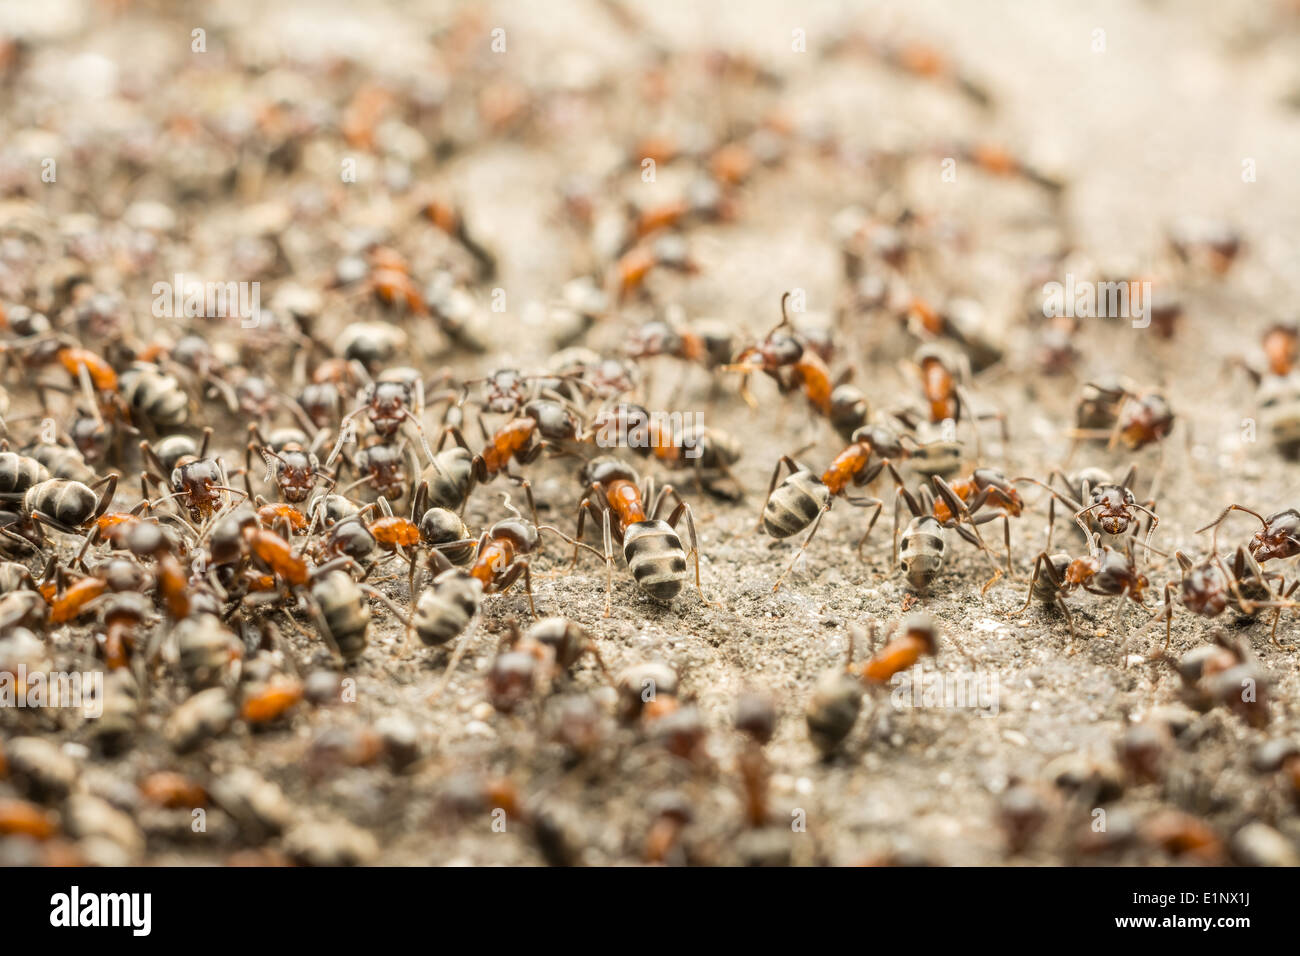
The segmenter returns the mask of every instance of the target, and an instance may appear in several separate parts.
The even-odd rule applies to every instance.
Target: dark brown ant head
[[[1124,406],[1118,422],[1119,437],[1129,449],[1136,450],[1163,439],[1172,429],[1175,419],[1172,409],[1167,400],[1160,393],[1153,392],[1131,398]]]
[[[275,480],[286,501],[292,503],[299,503],[306,499],[315,485],[316,473],[316,464],[311,456],[299,450],[286,450],[279,454],[266,452],[276,464]]]
[[[377,432],[385,436],[393,434],[401,426],[407,415],[407,408],[411,400],[410,387],[403,381],[385,381],[372,384],[366,388],[365,402],[369,419]]]
[[[773,369],[796,364],[803,356],[804,346],[800,339],[790,332],[778,330],[772,332],[756,351],[763,367]]]
[[[1182,602],[1191,612],[1207,617],[1215,617],[1226,608],[1228,601],[1228,588],[1223,573],[1214,563],[1202,562],[1186,569],[1182,577],[1181,587],[1182,593]]]
[[[483,407],[488,411],[498,414],[509,414],[528,398],[527,379],[519,370],[507,368],[498,370],[490,374],[484,381],[484,392]]]
[[[329,426],[338,418],[342,403],[337,383],[330,381],[310,383],[304,386],[298,398],[299,404],[315,426],[321,428]]]
[[[1092,491],[1091,505],[1095,509],[1091,512],[1097,522],[1107,534],[1116,535],[1124,533],[1133,519],[1131,508],[1136,505],[1136,499],[1130,491],[1116,484],[1101,485]]]
[[[261,419],[272,414],[277,404],[277,398],[274,390],[266,379],[256,375],[246,375],[235,385],[235,393],[240,411],[253,419]]]
[[[187,492],[193,495],[205,495],[210,493],[212,488],[221,484],[222,477],[220,468],[216,460],[210,458],[192,459],[187,457],[180,460],[171,475],[171,484],[174,490]]]
[[[89,414],[80,414],[69,427],[69,434],[77,450],[88,464],[93,464],[104,460],[108,453],[112,442],[112,431],[102,422]]]
[[[1293,508],[1269,516],[1261,529],[1254,534],[1250,544],[1250,550],[1254,557],[1261,563],[1274,559],[1288,558],[1300,553],[1300,513]]]

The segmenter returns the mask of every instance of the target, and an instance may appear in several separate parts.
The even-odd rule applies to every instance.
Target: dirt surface
[[[772,589],[801,538],[778,543],[755,528],[773,465],[785,453],[822,469],[845,444],[802,398],[754,377],[755,409],[741,401],[738,376],[664,357],[643,361],[637,399],[648,408],[695,413],[742,442],[739,504],[701,494],[686,473],[672,478],[694,510],[706,602],[690,587],[667,607],[648,598],[619,559],[607,618],[602,563],[585,551],[573,572],[553,537],[533,566],[537,608],[588,627],[611,673],[650,659],[670,662],[708,732],[694,760],[671,755],[652,726],[615,721],[615,695],[591,658],[511,715],[486,700],[484,677],[509,620],[529,620],[522,590],[485,597],[476,638],[443,689],[450,649],[423,648],[377,603],[366,653],[341,671],[343,700],[299,706],[265,730],[242,721],[184,756],[171,752],[161,730],[190,692],[166,658],[154,668],[131,748],[116,757],[99,752],[92,729],[67,713],[0,710],[5,750],[27,735],[57,741],[77,765],[75,792],[95,794],[127,817],[109,840],[52,799],[72,852],[97,862],[163,863],[350,859],[389,864],[539,864],[549,857],[593,864],[642,862],[670,795],[692,809],[668,862],[1031,864],[1297,861],[1300,827],[1286,783],[1251,766],[1260,743],[1298,734],[1296,650],[1270,644],[1267,613],[1241,626],[1177,610],[1167,658],[1151,661],[1164,629],[1149,622],[1179,570],[1172,553],[1210,548],[1198,529],[1234,501],[1267,515],[1296,504],[1296,470],[1244,422],[1256,418],[1253,384],[1229,359],[1264,365],[1259,337],[1271,323],[1295,319],[1300,125],[1295,107],[1300,19],[1289,4],[1109,3],[1087,11],[1031,3],[827,5],[796,13],[779,5],[636,4],[626,26],[604,4],[382,5],[361,15],[346,4],[58,4],[4,10],[0,31],[23,39],[4,77],[4,302],[41,308],[65,331],[75,310],[59,280],[71,262],[87,286],[119,297],[122,330],[83,343],[173,341],[192,326],[291,391],[295,347],[265,328],[153,318],[154,284],[180,273],[221,281],[260,280],[263,304],[282,313],[294,289],[321,295],[312,330],[326,344],[362,318],[402,325],[411,344],[394,362],[460,381],[500,368],[541,371],[559,346],[578,345],[617,357],[633,328],[671,308],[733,328],[737,352],[778,323],[783,292],[806,293],[798,327],[832,329],[834,374],[850,366],[875,411],[918,405],[917,324],[851,298],[836,221],[851,206],[877,224],[907,218],[908,263],[900,272],[868,254],[863,271],[936,306],[973,299],[1001,359],[968,382],[977,408],[1005,414],[1006,441],[993,421],[959,426],[966,475],[977,464],[1046,479],[1052,467],[1138,468],[1137,495],[1158,511],[1147,601],[1113,624],[1114,601],[1079,592],[1067,598],[1081,636],[1073,654],[1065,619],[1036,605],[1015,619],[1046,532],[1046,494],[1022,484],[1028,510],[1011,524],[1014,573],[982,592],[991,564],[958,538],[929,595],[912,596],[891,558],[892,483],[869,488],[891,503],[859,555],[866,511],[838,503],[779,592]],[[722,142],[745,141],[766,120],[780,154],[728,191],[735,218],[680,229],[697,271],[657,270],[578,337],[566,337],[555,305],[569,279],[611,276],[611,255],[564,214],[565,185],[590,182],[599,222],[678,198]],[[933,616],[942,647],[919,671],[984,682],[988,707],[894,706],[889,687],[868,693],[856,727],[827,760],[810,742],[804,714],[818,677],[843,664],[854,628],[896,628],[909,609]],[[1152,277],[1183,305],[1172,339],[1115,319],[1085,319],[1072,338],[1079,357],[1060,375],[1042,372],[1042,283],[1076,277]],[[371,236],[400,251],[421,283],[446,269],[471,296],[485,354],[462,351],[431,324],[329,284],[336,262]],[[1224,708],[1181,713],[1183,682],[1171,664],[1218,628],[1249,646],[1268,682],[1267,727],[1253,727]],[[1165,393],[1177,419],[1166,440],[1135,452],[1069,438],[1079,387],[1107,374]],[[1121,795],[1072,794],[1051,784],[1049,765],[1064,754],[1114,761],[1116,742],[1130,723],[1172,727],[1152,781],[1128,774]],[[776,704],[767,827],[746,827],[736,702],[754,688]],[[989,94],[984,106],[949,81],[907,73],[854,46],[831,56],[827,44],[853,34],[929,44]],[[1243,236],[1242,251],[1223,276],[1172,256],[1165,232],[1185,215],[1228,220]],[[420,758],[400,771],[324,757],[327,742],[396,720],[414,730]],[[546,456],[527,466],[543,523],[575,533],[578,459]],[[454,200],[474,237],[497,256],[497,276],[479,277],[464,249],[418,213],[430,195]],[[580,760],[553,739],[557,706],[587,694],[602,712],[602,741]],[[232,809],[240,767],[280,787],[290,810],[267,834]],[[160,810],[138,787],[159,770],[176,770],[209,790],[206,831],[194,832],[188,803]],[[301,677],[339,667],[301,613],[273,665]],[[205,400],[192,421],[215,426],[215,451],[233,468],[244,462],[244,416]],[[960,150],[995,142],[1065,188],[989,174]],[[645,183],[635,144],[654,134],[704,142],[706,158],[664,162]],[[1204,854],[1172,854],[1153,831],[1173,811],[1210,828]],[[369,142],[348,142],[339,129],[365,86],[390,93]],[[46,648],[63,668],[93,658],[93,623],[51,629]],[[25,443],[38,425],[35,389],[10,368],[11,431]],[[465,519],[477,531],[503,516],[501,492],[520,493],[503,479],[474,492]],[[1029,799],[1042,827],[1020,847],[1004,809]],[[1234,835],[1253,822],[1282,834],[1265,854]],[[1255,519],[1239,514],[1223,526],[1221,546],[1245,544]],[[1085,857],[1100,807],[1116,846]],[[405,607],[406,579],[395,561],[381,587]],[[1064,518],[1055,540],[1077,558],[1087,550]],[[40,858],[24,842],[0,839],[9,862]],[[114,509],[140,501],[135,479],[123,480]],[[1001,561],[1001,522],[980,526]],[[709,52],[746,57],[723,74]],[[58,159],[56,182],[39,180],[44,157]],[[1283,646],[1297,639],[1290,613],[1277,630]],[[467,439],[478,450],[477,413],[467,411]],[[192,29],[206,29],[206,52],[191,51]],[[423,419],[435,437],[442,407]]]

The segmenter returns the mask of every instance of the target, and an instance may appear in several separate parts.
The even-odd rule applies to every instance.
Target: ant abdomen
[[[681,540],[676,531],[663,520],[648,520],[631,525],[624,534],[624,553],[628,566],[639,586],[657,600],[669,602],[682,590],[687,578],[687,561]]]

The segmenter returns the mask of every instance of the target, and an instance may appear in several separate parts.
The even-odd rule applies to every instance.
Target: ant
[[[252,469],[252,453],[257,451],[267,464],[267,481],[273,480],[283,500],[290,504],[297,504],[307,500],[319,482],[324,482],[327,488],[333,488],[334,479],[322,469],[316,454],[326,433],[320,430],[309,446],[303,446],[306,436],[294,428],[272,433],[270,440],[264,439],[257,424],[249,423],[250,439],[246,446],[245,483],[248,499],[253,497],[249,475]]]
[[[1120,482],[1116,482],[1102,469],[1085,469],[1072,479],[1063,474],[1059,468],[1053,468],[1048,481],[1057,478],[1070,489],[1069,493],[1060,492],[1049,484],[1030,477],[1016,477],[1013,482],[1027,481],[1036,484],[1050,492],[1048,536],[1046,550],[1050,551],[1055,518],[1055,502],[1059,500],[1074,511],[1074,518],[1095,556],[1097,549],[1097,538],[1102,533],[1112,537],[1124,535],[1132,525],[1132,533],[1136,535],[1140,521],[1138,513],[1146,515],[1149,521],[1145,544],[1147,554],[1151,553],[1150,540],[1160,520],[1153,510],[1154,500],[1139,505],[1131,489],[1137,476],[1137,467],[1134,463]]]
[[[668,269],[690,275],[699,272],[699,266],[690,256],[685,240],[675,234],[666,234],[652,241],[643,242],[630,249],[619,258],[610,271],[609,282],[616,294],[617,301],[622,303],[634,292],[643,288],[645,282],[651,271],[657,268]]]
[[[670,484],[665,484],[656,495],[648,512],[645,503],[651,499],[653,479],[647,478],[643,484],[634,469],[612,456],[602,456],[589,461],[583,468],[581,477],[586,490],[578,508],[576,539],[580,541],[587,512],[601,519],[607,576],[605,617],[609,616],[611,608],[613,564],[612,540],[622,543],[627,565],[638,585],[655,599],[669,603],[680,591],[686,578],[688,557],[694,559],[696,587],[705,603],[709,603],[700,583],[698,541],[691,509]],[[684,517],[690,546],[686,552],[676,529]],[[665,504],[671,500],[677,503],[666,521],[660,518]],[[576,540],[571,568],[576,566],[578,553]]]
[[[742,351],[731,364],[723,366],[724,371],[744,372],[740,394],[752,408],[758,405],[748,387],[749,374],[760,370],[775,380],[783,394],[800,388],[814,409],[829,419],[832,410],[831,397],[834,386],[825,363],[815,351],[806,348],[802,340],[796,335],[787,310],[787,302],[793,293],[785,292],[781,300],[781,321],[766,334],[761,342]]]
[[[513,516],[498,521],[482,533],[477,544],[476,556],[468,573],[480,583],[483,594],[504,593],[523,575],[529,606],[534,618],[537,617],[532,588],[529,556],[540,548],[540,532],[549,531],[575,547],[575,562],[579,545],[597,553],[594,548],[584,545],[555,528],[530,522],[511,504],[510,496],[505,494],[502,506]],[[451,569],[452,565],[437,549],[430,549],[430,557],[439,572]]]
[[[1269,640],[1276,646],[1282,646],[1275,635],[1282,610],[1296,607],[1295,602],[1287,600],[1300,583],[1296,582],[1283,595],[1276,594],[1267,582],[1272,573],[1263,571],[1254,556],[1242,546],[1237,548],[1230,566],[1225,566],[1216,546],[1211,558],[1196,563],[1180,550],[1175,552],[1181,571],[1181,582],[1167,582],[1164,591],[1164,614],[1166,625],[1166,640],[1158,655],[1166,651],[1170,643],[1173,614],[1172,593],[1175,587],[1181,587],[1180,600],[1184,607],[1195,614],[1210,619],[1215,618],[1230,606],[1246,617],[1253,617],[1263,608],[1275,609]],[[1277,573],[1277,578],[1285,585],[1285,578]]]
[[[485,434],[487,443],[483,451],[469,460],[469,473],[461,503],[461,508],[475,485],[489,482],[499,474],[504,474],[523,488],[536,524],[536,509],[531,487],[527,479],[508,472],[512,460],[524,466],[534,461],[553,443],[578,440],[582,425],[563,402],[537,398],[526,405],[521,416],[506,423],[490,437]],[[430,454],[430,467],[436,470],[443,464],[451,465],[451,470],[442,477],[457,478],[464,460],[460,455],[455,462],[444,462]],[[457,427],[445,430],[437,450],[442,455],[442,446],[449,433],[460,448],[469,450],[463,435]],[[435,482],[429,482],[430,492],[436,489]],[[447,506],[444,498],[440,503]]]
[[[759,523],[759,529],[778,539],[789,537],[811,526],[811,530],[789,566],[773,586],[773,591],[778,590],[784,578],[794,566],[819,528],[822,517],[830,508],[834,499],[838,496],[854,506],[875,508],[864,534],[858,543],[858,551],[864,546],[885,503],[871,496],[854,496],[847,494],[850,484],[859,487],[870,485],[886,468],[897,485],[903,483],[890,461],[895,457],[904,457],[904,451],[891,431],[883,426],[868,426],[855,433],[853,442],[840,452],[820,477],[788,456],[782,456],[774,469]],[[790,471],[778,487],[777,482],[782,466]]]
[[[1069,556],[1041,553],[1036,561],[1025,606],[1010,616],[1016,616],[1025,610],[1034,596],[1054,604],[1065,612],[1071,631],[1071,647],[1068,654],[1074,654],[1075,630],[1072,617],[1064,604],[1063,596],[1080,587],[1093,595],[1117,598],[1112,621],[1117,621],[1127,598],[1143,606],[1146,589],[1150,586],[1147,577],[1137,570],[1134,560],[1131,541],[1122,553],[1104,545],[1100,552],[1072,560],[1061,570],[1062,559]],[[1128,642],[1127,636],[1120,650],[1121,656]],[[1040,573],[1046,577],[1046,583],[1040,582]]]
[[[180,454],[169,469],[154,448],[145,441],[140,442],[140,451],[152,470],[141,472],[142,489],[147,497],[150,483],[170,492],[153,503],[154,507],[163,501],[182,498],[189,518],[194,526],[199,527],[216,514],[218,502],[228,493],[245,494],[238,489],[230,487],[223,462],[220,458],[208,458],[207,453],[213,430],[209,427],[204,430],[202,440],[194,454]],[[159,475],[171,474],[167,481]]]
[[[1106,440],[1109,449],[1121,442],[1131,452],[1160,442],[1171,432],[1175,422],[1175,415],[1166,397],[1157,389],[1132,390],[1122,383],[1088,383],[1076,408],[1076,428],[1069,433],[1076,442],[1080,439]]]
[[[1238,504],[1231,504],[1211,523],[1197,530],[1198,534],[1217,526],[1233,511],[1241,511],[1253,516],[1261,522],[1261,529],[1256,531],[1248,545],[1250,555],[1261,564],[1274,559],[1285,559],[1300,554],[1300,511],[1289,509],[1272,514],[1266,518],[1255,511]]]
[[[928,444],[930,434],[936,432],[943,445],[938,449],[932,449],[926,457],[944,458],[961,449],[955,438],[956,427],[966,411],[970,412],[976,457],[982,457],[978,421],[992,419],[999,421],[1003,442],[1008,438],[1005,415],[1000,412],[975,412],[973,402],[962,381],[971,378],[970,361],[963,356],[955,357],[936,344],[926,344],[918,349],[914,361],[921,379],[922,394],[926,407],[925,419],[918,421],[914,412],[904,412],[898,415],[902,422],[917,431],[919,437],[924,434]],[[942,462],[928,469],[928,474],[945,474],[940,470],[948,462]]]
[[[810,739],[823,755],[829,757],[852,730],[862,709],[864,688],[880,688],[889,684],[894,676],[914,666],[923,655],[938,656],[939,634],[933,619],[921,612],[904,618],[902,635],[889,642],[866,662],[855,666],[853,660],[859,628],[850,632],[846,662],[820,677],[805,713]],[[873,645],[876,633],[876,623],[872,621],[870,632]]]
[[[947,555],[949,530],[955,530],[964,539],[981,550],[993,566],[994,575],[984,586],[985,592],[1002,574],[980,534],[972,509],[939,475],[932,476],[934,491],[922,484],[916,497],[899,479],[895,499],[893,536],[894,544],[894,563],[902,569],[911,588],[922,593],[927,591],[942,568]],[[902,535],[901,550],[899,543],[899,523],[900,507],[905,503],[912,517]],[[976,494],[980,507],[988,502],[995,486],[990,484],[988,495]],[[1005,513],[999,512],[984,519],[989,520]],[[962,525],[963,519],[970,527]]]

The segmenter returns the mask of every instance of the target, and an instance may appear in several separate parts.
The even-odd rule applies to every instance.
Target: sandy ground
[[[498,254],[507,312],[487,315],[498,347],[485,356],[418,355],[427,372],[448,365],[459,378],[500,367],[540,368],[556,345],[544,306],[581,267],[582,246],[558,219],[558,185],[568,175],[603,169],[634,138],[778,108],[801,129],[830,129],[846,154],[926,149],[951,141],[997,140],[1070,183],[1058,207],[1038,188],[959,166],[957,183],[940,182],[938,152],[902,161],[894,176],[801,147],[739,188],[740,220],[689,231],[697,276],[653,275],[653,299],[725,321],[753,339],[775,323],[783,290],[805,289],[810,313],[837,314],[845,288],[831,219],[846,206],[920,209],[935,227],[912,278],[920,295],[977,299],[1005,359],[972,383],[979,402],[1006,413],[1009,442],[985,425],[982,463],[1037,477],[1067,460],[1073,394],[1090,378],[1109,372],[1165,389],[1178,420],[1164,447],[1129,455],[1085,445],[1068,465],[1138,466],[1141,498],[1158,471],[1159,550],[1207,546],[1193,532],[1234,500],[1268,513],[1295,504],[1296,472],[1263,443],[1242,443],[1242,420],[1253,415],[1251,382],[1224,365],[1231,355],[1259,364],[1258,336],[1271,321],[1295,318],[1300,127],[1293,107],[1300,19],[1282,2],[1231,11],[1211,2],[1074,6],[1021,3],[818,4],[796,15],[778,4],[702,5],[646,4],[641,32],[621,32],[599,4],[498,5],[482,12],[471,28],[507,30],[502,74],[537,88],[590,75],[629,91],[656,46],[679,56],[713,46],[744,52],[786,80],[779,91],[708,90],[687,71],[657,114],[580,101],[556,112],[556,136],[502,138],[413,163],[416,179],[456,195],[479,238]],[[143,806],[130,784],[152,769],[177,769],[212,786],[245,765],[282,787],[298,819],[346,819],[375,837],[374,863],[536,864],[544,860],[527,817],[559,820],[581,863],[640,861],[657,801],[676,791],[694,806],[676,861],[736,863],[760,856],[766,839],[796,863],[852,863],[881,857],[951,864],[1073,862],[1095,807],[1046,797],[1050,822],[1026,850],[1010,853],[997,805],[1014,781],[1041,781],[1050,761],[1066,753],[1110,756],[1123,727],[1180,698],[1173,668],[1123,658],[1109,603],[1083,594],[1069,599],[1084,638],[1071,656],[1064,621],[1035,607],[1013,621],[1047,525],[1042,495],[1012,529],[1016,578],[979,592],[990,571],[981,555],[960,542],[922,608],[939,622],[944,648],[923,670],[978,677],[997,689],[992,709],[891,706],[887,693],[874,695],[836,757],[824,761],[809,741],[803,714],[817,677],[843,660],[853,626],[899,621],[909,594],[891,564],[888,513],[859,558],[860,510],[834,507],[795,573],[771,591],[793,550],[753,530],[772,465],[783,452],[822,464],[841,442],[798,401],[756,381],[757,411],[700,371],[663,358],[651,363],[648,406],[690,411],[743,440],[743,503],[722,504],[680,482],[695,508],[707,605],[691,590],[665,609],[639,592],[622,562],[616,567],[612,615],[604,619],[604,571],[590,554],[569,574],[551,547],[535,581],[539,613],[563,614],[589,627],[610,670],[652,658],[671,662],[710,730],[705,755],[684,763],[634,729],[615,729],[587,760],[571,762],[549,737],[545,702],[503,717],[484,703],[484,673],[504,622],[528,615],[521,593],[486,599],[480,638],[433,705],[449,655],[409,644],[380,608],[365,657],[347,670],[356,702],[310,708],[266,733],[237,727],[187,757],[171,755],[157,735],[185,691],[165,680],[150,703],[136,747],[113,761],[74,748],[84,785],[129,811],[148,841],[133,857],[155,863],[219,862],[250,839],[214,807],[208,833],[192,833]],[[430,33],[451,21],[452,7],[398,3],[362,16],[343,5],[238,4],[160,15],[144,5],[98,22],[77,3],[55,3],[41,23],[20,25],[36,43],[22,89],[40,88],[43,98],[5,109],[6,138],[44,124],[63,137],[76,120],[113,129],[117,102],[97,103],[61,73],[73,52],[105,56],[121,86],[166,114],[237,107],[248,91],[229,65],[345,49],[381,79],[429,71]],[[1030,371],[1038,319],[1025,311],[1026,275],[1042,253],[1072,243],[1078,268],[1167,275],[1163,229],[1185,213],[1228,218],[1244,233],[1247,249],[1225,279],[1179,274],[1185,315],[1172,341],[1115,321],[1086,325],[1075,342],[1083,354],[1072,374],[1049,379]],[[1300,823],[1271,778],[1250,769],[1256,744],[1298,732],[1296,651],[1272,646],[1260,624],[1241,630],[1273,682],[1270,727],[1258,731],[1220,710],[1197,718],[1171,749],[1161,781],[1131,784],[1106,809],[1139,821],[1170,807],[1201,817],[1226,840],[1249,821],[1265,821],[1300,848]],[[223,275],[231,237],[293,187],[336,178],[340,148],[325,142],[306,151],[294,183],[268,178],[178,208],[179,224],[151,267],[119,290],[147,329],[150,283],[180,270]],[[361,176],[329,217],[286,226],[283,239],[303,271],[264,284],[319,284],[347,227],[412,228],[364,155]],[[886,318],[850,312],[838,317],[836,369],[848,364],[877,409],[915,400],[918,384],[904,363],[917,343]],[[861,59],[821,57],[821,42],[848,27],[924,40],[945,51],[993,95],[985,110],[952,91]],[[745,834],[732,712],[747,687],[765,688],[777,703],[769,832]],[[404,773],[363,766],[308,775],[304,757],[326,728],[370,725],[398,714],[415,724],[423,757]],[[110,220],[141,199],[160,200],[161,175],[78,182],[80,164],[69,161],[36,205],[48,228],[87,208]],[[512,779],[528,809],[496,833],[488,807],[453,815],[445,796],[474,775]],[[529,466],[544,521],[572,532],[579,488],[571,458]],[[651,185],[630,171],[611,187],[640,204],[673,194],[682,180],[670,167]],[[636,305],[590,331],[582,344],[612,353],[647,306]],[[83,730],[2,713],[3,732],[78,741]],[[596,667],[584,661],[563,688],[613,705]],[[1171,655],[1206,642],[1211,626],[1180,612]],[[286,631],[301,672],[331,665],[320,643]],[[476,492],[467,514],[472,528],[499,517],[499,484]],[[1107,863],[1169,863],[1163,850],[1136,845],[1091,859]],[[193,63],[184,38],[193,25],[207,26],[211,62]],[[446,245],[413,237],[404,246],[417,262],[435,261]],[[1177,573],[1173,561],[1154,557],[1147,571],[1156,586]],[[1224,537],[1244,541],[1250,518],[1234,518]],[[1159,643],[1146,632],[1127,647],[1140,656]],[[338,331],[352,315],[327,309],[326,330]],[[806,30],[809,53],[790,51],[793,29]],[[1136,633],[1146,614],[1130,608],[1124,632]],[[74,627],[57,638],[64,649],[87,637]],[[1257,182],[1242,182],[1243,159],[1255,159]],[[1278,631],[1284,644],[1298,636],[1290,615]],[[217,451],[242,461],[240,446],[227,439]]]

